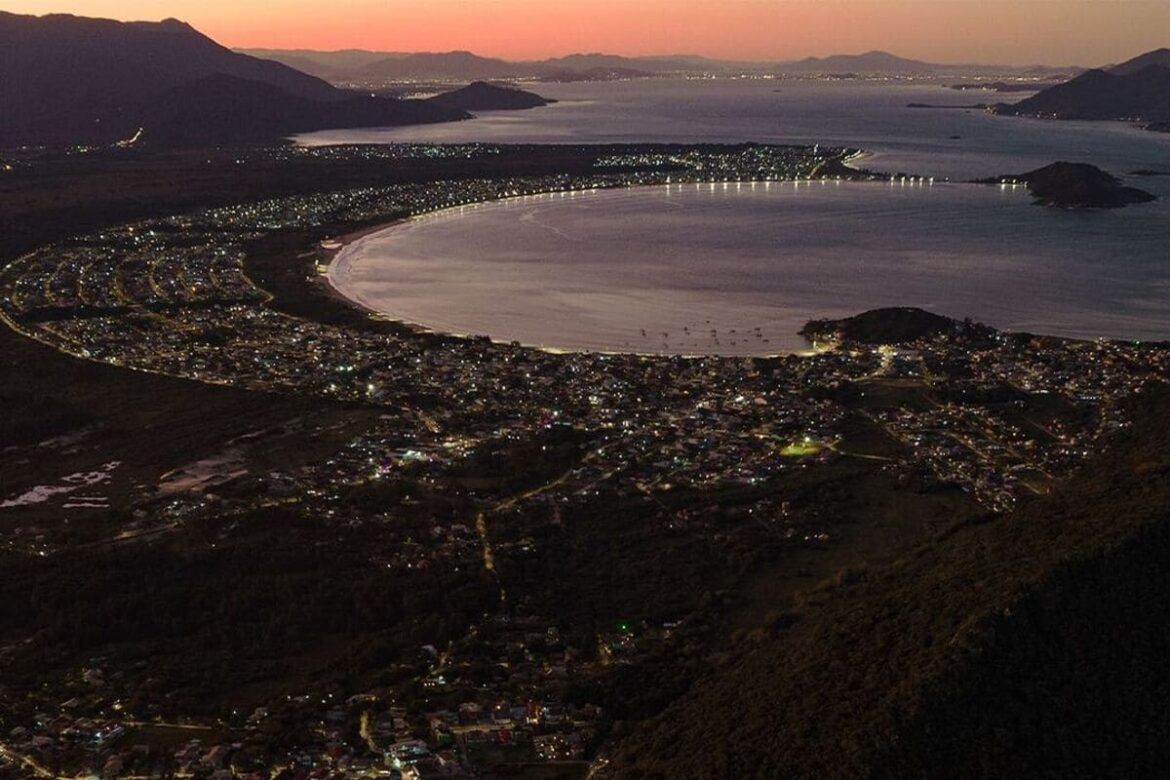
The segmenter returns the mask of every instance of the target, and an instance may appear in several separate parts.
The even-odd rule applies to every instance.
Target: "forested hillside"
[[[945,765],[949,776],[1154,776],[1170,757],[1166,703],[1170,691],[1170,503],[1170,394],[1160,391],[1140,398],[1133,427],[1064,489],[997,520],[965,527],[880,570],[842,572],[835,582],[809,593],[755,634],[679,702],[619,744],[610,767],[613,777],[926,777]]]

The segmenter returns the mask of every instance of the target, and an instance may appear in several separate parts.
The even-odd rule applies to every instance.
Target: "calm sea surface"
[[[345,294],[379,311],[440,330],[563,348],[749,354],[798,349],[805,345],[794,333],[810,317],[849,315],[873,306],[914,305],[1003,327],[1082,337],[1170,339],[1170,177],[1131,178],[1130,182],[1163,196],[1156,204],[1103,212],[1069,212],[1033,207],[1026,192],[957,184],[905,188],[883,184],[662,187],[581,195],[517,199],[418,219],[366,237],[343,251],[332,280]],[[539,91],[563,102],[532,111],[495,113],[467,122],[386,130],[317,133],[299,139],[304,143],[459,141],[527,142],[760,141],[858,146],[874,152],[868,167],[961,179],[1028,170],[1058,159],[1088,161],[1120,175],[1139,168],[1170,170],[1170,137],[1112,123],[1060,123],[992,116],[981,111],[908,109],[906,102],[969,104],[989,98],[937,87],[863,83],[646,81],[597,84],[541,85]]]

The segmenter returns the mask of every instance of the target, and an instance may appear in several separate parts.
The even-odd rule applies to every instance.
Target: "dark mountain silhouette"
[[[248,49],[244,53],[281,62],[338,84],[358,84],[378,86],[394,82],[427,81],[463,82],[518,78],[533,78],[545,81],[607,80],[692,74],[787,73],[805,75],[851,73],[859,75],[897,75],[984,72],[1062,78],[1079,69],[1032,66],[1026,68],[971,65],[945,65],[904,58],[885,52],[875,51],[854,55],[836,55],[785,63],[757,61],[723,60],[689,54],[626,56],[601,53],[577,53],[535,61],[516,62],[482,56],[466,51],[409,53],[350,50],[331,52],[297,50]]]
[[[298,70],[329,81],[346,79],[353,71],[390,57],[403,57],[406,53],[376,52],[358,49],[350,49],[331,51],[319,51],[303,49],[285,50],[257,48],[236,50],[250,56],[280,62]]]
[[[1151,66],[1157,66],[1170,68],[1170,48],[1161,48],[1143,54],[1124,62],[1106,69],[1109,72],[1115,75],[1130,75]]]
[[[783,72],[807,72],[830,73],[848,72],[855,73],[878,73],[895,74],[928,73],[939,70],[941,66],[917,60],[902,58],[884,51],[872,51],[856,55],[834,55],[822,58],[811,57],[794,62],[781,65],[779,69]]]
[[[482,57],[466,51],[454,51],[443,53],[420,53],[390,56],[371,62],[352,71],[352,77],[368,81],[397,81],[415,79],[432,79],[471,80],[505,78],[518,75],[518,65],[503,60]]]
[[[310,57],[293,54],[287,54],[277,58],[264,58],[273,59],[300,72],[305,73],[329,82],[343,79],[345,75],[344,71],[332,68]]]
[[[261,52],[259,56],[266,56],[291,65],[303,65],[310,59],[316,63],[313,71],[333,79],[369,83],[420,80],[472,81],[524,77],[533,77],[548,80],[595,80],[655,75],[672,72],[690,72],[702,67],[711,67],[716,61],[693,57],[659,57],[637,58],[600,54],[576,54],[539,61],[515,62],[480,56],[466,50],[438,53],[386,54],[377,59],[357,65],[352,64],[353,57],[340,57],[322,53],[290,52]]]
[[[223,144],[267,141],[293,133],[338,128],[431,123],[468,117],[463,111],[426,101],[394,100],[355,95],[324,103],[291,96],[270,85],[224,75],[213,75],[171,90],[134,109],[132,119],[144,127],[146,140],[165,145],[184,145]]]
[[[544,98],[534,93],[510,87],[490,84],[482,81],[477,81],[465,87],[433,97],[426,102],[433,104],[462,111],[517,110],[544,106],[556,101]]]
[[[1014,104],[998,104],[995,111],[1005,114],[1060,119],[1103,120],[1125,120],[1145,123],[1155,129],[1170,121],[1170,50],[1162,49],[1142,55],[1107,71],[1098,69],[1087,71],[1069,81],[1046,89],[1033,96]]]
[[[374,98],[340,90],[322,80],[278,63],[231,52],[182,22],[128,23],[63,15],[39,17],[0,12],[0,146],[106,144],[133,136],[142,127],[141,143],[158,143],[257,140],[326,127],[400,124],[465,118],[467,114],[438,105]],[[182,117],[196,125],[181,132],[177,125]]]
[[[278,63],[252,58],[226,49],[184,23],[172,19],[157,23],[128,23],[63,15],[36,17],[0,12],[0,71],[5,107],[15,113],[27,114],[37,110],[50,111],[63,104],[94,105],[131,101],[208,75],[225,74],[271,84],[294,96],[323,100],[337,99],[337,91],[325,82]]]

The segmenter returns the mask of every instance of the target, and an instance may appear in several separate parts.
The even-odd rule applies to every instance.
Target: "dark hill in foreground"
[[[807,593],[798,605],[752,635],[681,700],[621,741],[609,764],[610,777],[930,777],[943,767],[954,777],[1126,777],[1159,775],[1170,757],[1170,712],[1165,707],[1170,681],[1170,519],[1170,396],[1162,389],[1140,396],[1133,428],[1060,491],[999,519],[963,527],[882,569],[841,572],[835,584]]]
[[[170,145],[222,144],[269,141],[292,133],[338,128],[386,126],[440,122],[469,117],[465,112],[426,101],[385,99],[353,94],[326,104],[289,95],[269,85],[222,75],[216,75],[176,88],[117,118],[143,125],[145,139],[152,143]]]
[[[331,127],[402,124],[465,118],[464,112],[439,105],[372,97],[345,91],[280,63],[231,52],[182,22],[134,23],[60,15],[37,17],[0,12],[0,146],[104,145],[134,137],[140,127],[142,144],[203,143],[274,139],[291,133]],[[191,127],[179,128],[180,121],[190,121]]]

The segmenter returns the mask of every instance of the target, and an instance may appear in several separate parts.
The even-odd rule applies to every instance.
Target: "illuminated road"
[[[498,579],[487,523],[488,515],[508,509],[527,499],[541,494],[562,485],[568,481],[573,472],[593,459],[602,455],[607,449],[621,443],[620,439],[590,451],[579,464],[567,470],[554,480],[503,500],[478,513],[475,520],[475,527],[481,543],[483,561],[485,570]],[[584,486],[583,490],[593,487],[611,478],[619,469],[614,469],[601,475]],[[506,601],[506,591],[501,582],[500,587],[500,602]]]
[[[44,766],[35,760],[31,758],[15,752],[0,743],[0,756],[12,763],[26,767],[32,771],[37,777],[50,778],[59,778],[59,780],[72,780],[53,773]]]

